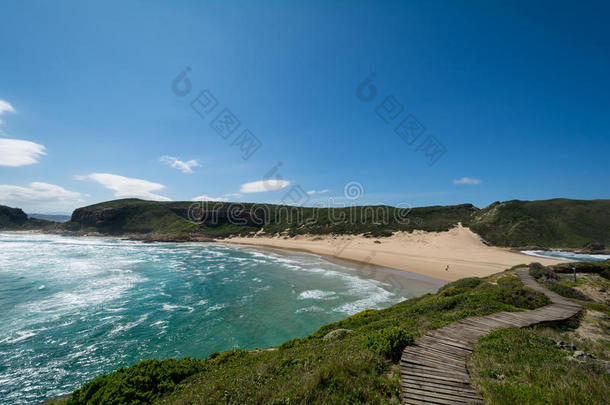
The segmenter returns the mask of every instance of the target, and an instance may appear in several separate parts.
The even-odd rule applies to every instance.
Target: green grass
[[[273,404],[315,403],[324,404],[382,404],[399,403],[399,381],[396,363],[403,348],[428,330],[441,327],[466,317],[489,314],[501,311],[518,311],[545,305],[549,302],[547,297],[523,286],[515,276],[505,276],[495,285],[480,280],[459,282],[437,294],[429,294],[403,302],[383,310],[368,310],[332,324],[326,325],[307,337],[288,341],[275,350],[244,351],[240,350],[211,355],[208,359],[200,361],[201,371],[185,379],[182,383],[157,400],[166,391],[163,384],[138,384],[151,374],[150,364],[143,368],[140,364],[92,381],[72,397],[72,404],[101,403],[87,402],[90,398],[105,397],[110,393],[122,392],[123,398],[138,398],[139,402],[123,402],[132,404],[139,403],[184,404],[217,404],[221,403],[242,404],[268,403]]]
[[[568,358],[571,353],[558,349],[554,341],[538,334],[535,330],[510,328],[495,331],[481,338],[475,348],[474,352],[469,361],[469,370],[473,374],[473,383],[482,393],[487,403],[496,404],[607,404],[610,385],[610,375],[599,365],[589,361],[579,362]]]

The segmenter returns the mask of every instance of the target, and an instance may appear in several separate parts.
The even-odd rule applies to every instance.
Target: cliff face
[[[70,221],[79,223],[84,227],[104,227],[117,220],[121,215],[125,208],[114,208],[92,207],[85,207],[74,210]]]

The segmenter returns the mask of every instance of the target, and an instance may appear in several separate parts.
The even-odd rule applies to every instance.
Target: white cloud
[[[185,162],[180,160],[175,157],[169,156],[161,156],[160,161],[168,164],[172,167],[182,171],[184,173],[193,173],[192,167],[201,167],[200,163],[196,160],[190,160]]]
[[[191,200],[194,201],[207,201],[224,202],[229,201],[229,199],[224,197],[212,197],[205,195],[200,195],[202,196],[195,197]]]
[[[26,212],[35,213],[42,213],[59,212],[66,213],[81,205],[85,202],[82,197],[86,196],[80,193],[70,191],[56,185],[40,182],[31,182],[29,187],[25,187],[12,185],[0,185],[0,204],[21,208]]]
[[[240,192],[245,193],[256,193],[261,192],[274,191],[282,189],[290,185],[289,181],[274,179],[276,180],[264,180],[246,183],[241,185]]]
[[[463,178],[453,180],[453,184],[460,185],[458,184],[474,185],[478,185],[482,183],[481,179],[466,177],[461,177]]]
[[[331,192],[330,191],[329,189],[323,189],[321,190],[313,190],[307,191],[308,196],[309,195],[324,194]]]
[[[0,114],[2,114],[6,112],[10,112],[14,113],[16,112],[12,105],[8,102],[4,100],[0,99]]]
[[[14,139],[0,138],[0,166],[5,166],[16,167],[38,163],[39,156],[46,154],[44,146],[33,142],[22,140]]]
[[[151,192],[156,191],[166,188],[161,184],[135,178],[130,178],[118,175],[105,173],[93,173],[86,176],[75,176],[80,180],[92,180],[97,182],[109,189],[115,191],[114,196],[121,198],[139,198],[148,200],[165,201],[171,201],[171,199]]]

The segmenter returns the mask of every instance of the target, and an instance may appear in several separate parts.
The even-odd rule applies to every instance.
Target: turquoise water
[[[610,259],[610,255],[590,254],[584,254],[576,253],[565,251],[553,250],[549,251],[541,250],[527,250],[521,252],[530,255],[540,257],[560,259],[568,261],[587,261],[589,262],[602,261]]]
[[[69,393],[93,377],[147,358],[205,357],[212,352],[238,348],[247,349],[277,345],[290,338],[307,335],[326,323],[339,320],[367,308],[383,308],[409,297],[436,290],[439,284],[429,279],[405,276],[404,272],[375,270],[368,267],[332,263],[316,255],[275,251],[219,244],[152,244],[101,238],[74,238],[57,236],[0,234],[0,404],[30,404]]]

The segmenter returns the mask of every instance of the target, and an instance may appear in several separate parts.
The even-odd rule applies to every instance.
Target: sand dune
[[[224,240],[224,242],[254,245],[297,250],[332,256],[343,259],[369,263],[374,265],[404,270],[447,281],[452,281],[460,278],[472,276],[486,276],[503,270],[517,264],[536,262],[544,264],[555,264],[563,261],[552,259],[538,258],[511,251],[505,248],[491,247],[484,244],[479,236],[469,229],[460,225],[446,232],[433,232],[415,231],[411,233],[399,232],[388,238],[366,238],[360,235],[348,236],[298,236],[293,238],[275,237],[236,237]]]

